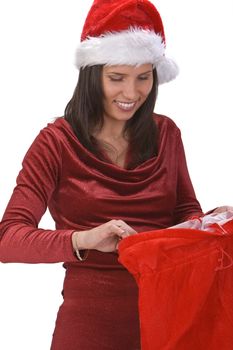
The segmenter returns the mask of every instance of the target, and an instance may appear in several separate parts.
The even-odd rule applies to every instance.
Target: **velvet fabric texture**
[[[87,261],[79,262],[73,252],[71,237],[74,231],[88,230],[112,219],[122,219],[138,232],[168,227],[185,220],[191,216],[203,214],[194,192],[187,169],[180,131],[172,120],[160,115],[154,115],[159,137],[158,141],[159,151],[158,156],[154,157],[132,170],[127,170],[98,159],[81,145],[67,121],[60,117],[43,129],[32,144],[23,161],[23,166],[17,178],[17,183],[0,225],[0,262],[48,263],[65,262],[66,274],[63,293],[64,302],[59,311],[51,349],[118,350],[130,349],[137,350],[140,346],[140,338],[138,322],[138,289],[135,281],[129,272],[120,264],[116,253],[102,253],[91,249]],[[48,207],[56,225],[55,229],[38,229],[39,221]]]
[[[127,30],[131,27],[136,27],[141,28],[144,30],[152,30],[160,35],[163,41],[165,42],[165,35],[162,20],[159,13],[155,7],[150,1],[146,0],[137,1],[133,0],[110,0],[106,1],[100,0],[95,0],[92,5],[85,22],[81,36],[81,41],[88,40],[89,37],[98,37],[106,33],[115,33],[120,31]]]
[[[233,221],[231,220],[223,226],[223,231],[216,226],[214,232],[208,232],[182,228],[147,232],[132,236],[122,241],[119,246],[119,261],[126,267],[136,280],[139,288],[139,312],[142,350],[220,350],[229,350],[233,349],[233,244]]]
[[[155,119],[158,129],[159,138],[158,142],[159,154],[132,170],[127,170],[98,159],[81,145],[67,121],[60,117],[43,129],[32,144],[23,161],[23,167],[17,178],[17,183],[0,225],[0,262],[17,262],[40,263],[73,262],[78,261],[74,256],[71,241],[71,236],[74,230],[87,230],[113,219],[123,219],[138,232],[168,227],[185,220],[189,217],[195,215],[201,215],[201,209],[194,192],[188,172],[179,129],[171,119],[155,114]],[[45,230],[38,227],[41,218],[48,207],[56,225],[56,230]],[[118,265],[117,259],[114,254],[113,263]],[[90,256],[86,263],[90,265],[92,260]]]
[[[141,350],[140,341],[140,335],[138,315],[138,290],[135,282],[133,278],[126,269],[109,266],[96,266],[96,268],[88,268],[80,263],[69,267],[66,271],[66,275],[64,283],[63,292],[64,301],[59,310],[57,317],[55,330],[53,336],[51,350]],[[98,260],[102,262],[100,253]]]

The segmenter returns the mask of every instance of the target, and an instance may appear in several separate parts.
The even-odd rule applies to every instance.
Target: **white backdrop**
[[[220,205],[233,205],[233,193],[232,180],[233,176],[232,159],[233,140],[232,131],[233,105],[232,107],[233,56],[232,52],[233,14],[233,0],[224,0],[220,3],[216,0],[198,0],[192,1],[176,0],[158,0],[153,2],[158,7],[164,22],[167,39],[167,53],[175,59],[180,67],[180,75],[175,81],[160,87],[156,111],[171,116],[181,129],[190,173],[197,196],[202,205],[204,211]],[[0,2],[0,31],[1,35],[0,76],[0,108],[1,112],[0,135],[0,216],[1,216],[12,192],[17,174],[20,169],[23,156],[40,129],[57,116],[63,115],[64,108],[71,96],[77,80],[77,72],[74,66],[74,54],[80,35],[85,16],[93,0],[65,0],[9,0]],[[48,265],[0,264],[0,350],[49,350],[57,310],[62,300],[60,295],[64,273],[61,264]],[[53,228],[54,224],[47,213],[39,226],[45,228]]]

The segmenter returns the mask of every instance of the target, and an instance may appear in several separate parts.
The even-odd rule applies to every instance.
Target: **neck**
[[[108,122],[104,122],[103,127],[99,130],[97,130],[94,136],[98,139],[103,141],[106,140],[111,141],[109,140],[117,141],[125,138],[124,132],[125,122],[119,121],[115,121],[110,123]]]
[[[103,126],[100,130],[96,130],[93,136],[95,137],[98,142],[100,147],[111,161],[116,164],[123,168],[125,165],[125,160],[128,147],[128,143],[127,136],[124,132],[125,122],[117,121],[113,123],[105,122]]]

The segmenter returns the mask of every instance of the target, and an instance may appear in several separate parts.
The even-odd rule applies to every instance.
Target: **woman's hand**
[[[222,206],[217,208],[212,212],[215,213],[221,213],[226,211],[230,211],[233,212],[233,207],[231,206]]]
[[[72,241],[74,250],[93,249],[103,252],[114,252],[117,250],[119,241],[124,238],[137,233],[134,229],[121,220],[112,220],[95,228],[86,231],[74,232],[72,236]]]

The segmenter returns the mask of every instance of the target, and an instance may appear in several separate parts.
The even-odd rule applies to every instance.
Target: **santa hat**
[[[81,42],[76,52],[76,65],[79,69],[84,67],[102,64],[107,65],[133,65],[137,66],[143,64],[151,63],[157,69],[158,80],[160,84],[167,82],[175,78],[178,73],[178,67],[174,61],[165,56],[165,35],[161,17],[154,5],[147,0],[94,0],[86,19],[81,36]]]

